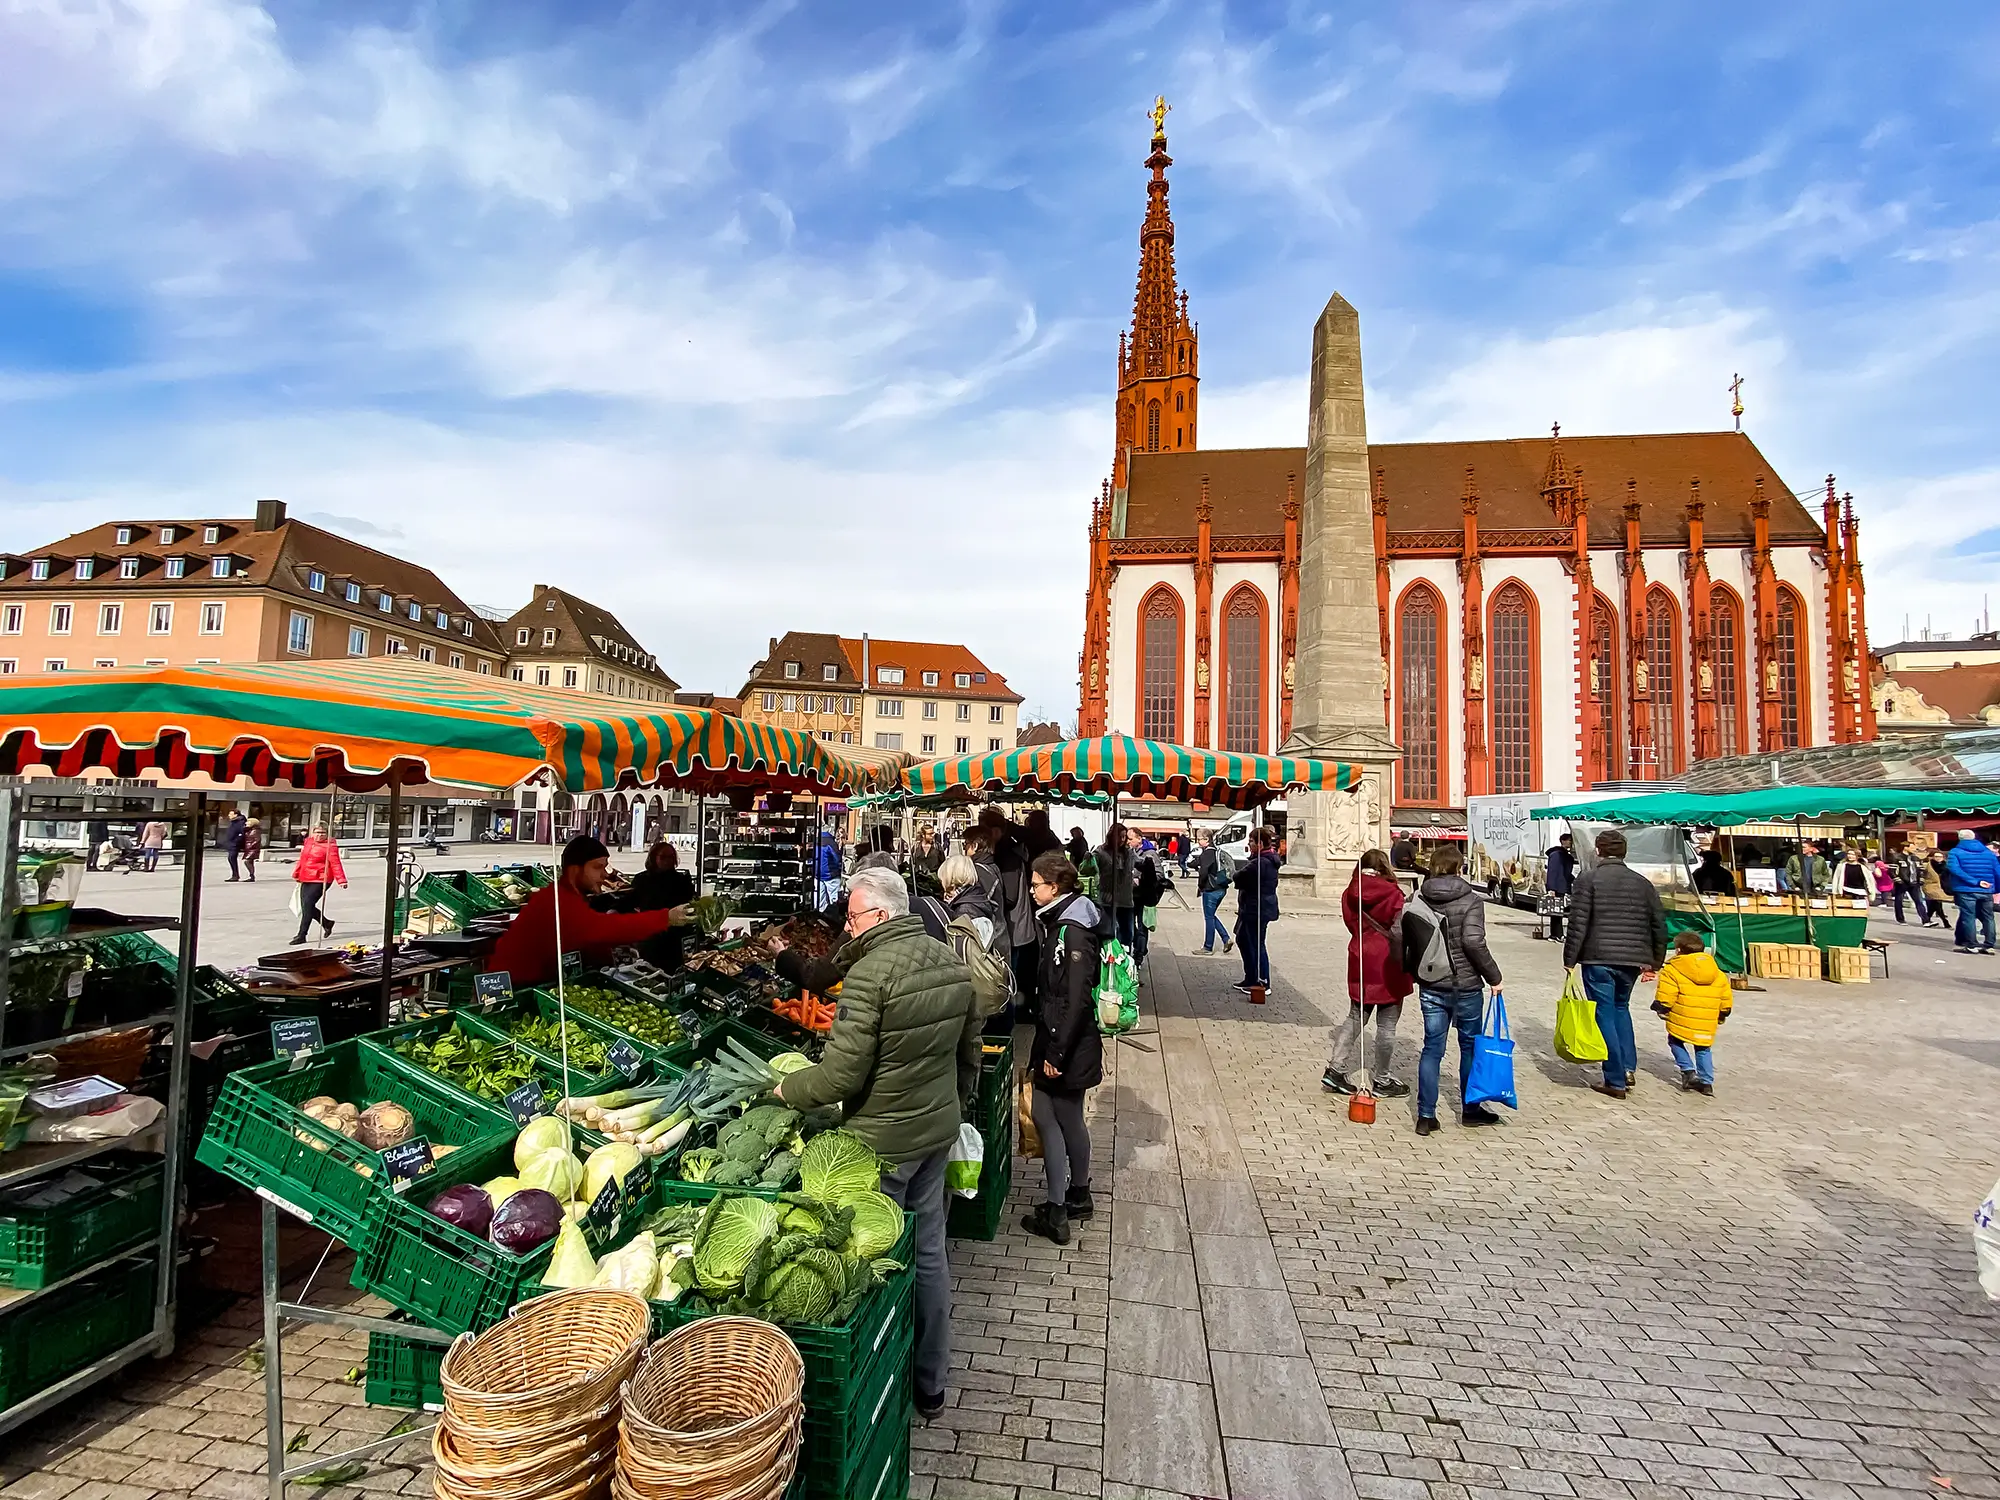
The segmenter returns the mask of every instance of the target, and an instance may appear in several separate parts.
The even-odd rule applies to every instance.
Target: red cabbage
[[[488,1234],[492,1243],[510,1253],[525,1254],[552,1240],[565,1220],[563,1206],[554,1195],[539,1189],[526,1188],[511,1194],[493,1214]]]
[[[490,1197],[481,1187],[473,1184],[460,1184],[446,1189],[434,1197],[427,1206],[428,1212],[480,1238],[486,1238],[494,1217],[494,1206]]]

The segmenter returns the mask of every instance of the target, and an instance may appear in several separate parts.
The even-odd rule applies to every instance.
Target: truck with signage
[[[1545,851],[1559,835],[1561,825],[1532,819],[1531,810],[1592,800],[1602,794],[1534,792],[1470,797],[1467,804],[1468,834],[1465,879],[1502,904],[1537,907],[1544,892]]]

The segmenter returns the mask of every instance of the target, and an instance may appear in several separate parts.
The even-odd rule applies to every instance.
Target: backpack
[[[949,922],[946,929],[947,941],[970,975],[979,1019],[984,1020],[1001,1011],[1015,999],[1015,978],[1010,960],[996,952],[982,936],[974,919],[960,915]],[[1002,930],[995,928],[996,939]]]
[[[1214,860],[1211,870],[1201,886],[1204,891],[1227,891],[1233,883],[1235,871],[1232,858],[1224,849],[1213,847]]]
[[[1402,918],[1403,965],[1406,973],[1421,985],[1442,986],[1450,983],[1454,973],[1445,918],[1418,894],[1413,893],[1406,903]]]

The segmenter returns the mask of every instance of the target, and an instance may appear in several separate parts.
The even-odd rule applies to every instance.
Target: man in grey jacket
[[[1630,1014],[1631,992],[1644,970],[1659,968],[1666,956],[1667,930],[1662,902],[1652,882],[1626,866],[1627,840],[1621,832],[1606,829],[1595,837],[1598,865],[1578,879],[1572,894],[1564,952],[1565,968],[1581,964],[1581,982],[1596,1007],[1596,1019],[1607,1046],[1603,1081],[1591,1088],[1614,1099],[1624,1099],[1637,1074],[1636,1040]]]
[[[1484,927],[1485,898],[1461,876],[1462,855],[1449,845],[1431,855],[1429,875],[1417,893],[1438,915],[1451,968],[1450,978],[1438,984],[1420,983],[1419,994],[1425,1035],[1418,1071],[1417,1135],[1429,1135],[1441,1128],[1436,1117],[1442,1059],[1448,1034],[1455,1026],[1459,1041],[1461,1100],[1473,1063],[1474,1041],[1484,1023],[1484,984],[1500,985],[1503,976],[1487,945]],[[1461,1120],[1467,1128],[1496,1124],[1500,1118],[1482,1106],[1462,1105]]]

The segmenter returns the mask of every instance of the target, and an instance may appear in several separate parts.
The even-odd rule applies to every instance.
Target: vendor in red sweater
[[[598,839],[586,835],[573,838],[563,849],[559,879],[531,896],[502,935],[488,962],[488,971],[506,971],[516,986],[539,985],[555,978],[561,965],[557,942],[556,903],[560,900],[561,952],[581,951],[587,964],[598,967],[609,961],[611,948],[637,944],[673,926],[692,921],[688,906],[631,914],[606,914],[593,909],[586,900],[606,887],[610,853]]]

